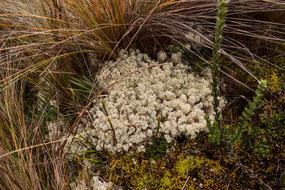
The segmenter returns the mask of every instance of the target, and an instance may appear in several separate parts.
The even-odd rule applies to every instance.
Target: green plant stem
[[[220,94],[220,87],[221,75],[220,71],[221,59],[221,52],[220,52],[223,36],[223,32],[225,25],[227,10],[227,1],[225,0],[218,0],[217,3],[217,16],[215,34],[213,48],[213,52],[212,73],[212,91],[214,100],[213,101],[213,106],[215,114],[215,119],[216,125],[212,126],[214,127],[216,126],[220,128],[221,135],[223,135],[223,130],[221,125],[222,117],[221,113],[219,110],[220,98],[219,100]]]

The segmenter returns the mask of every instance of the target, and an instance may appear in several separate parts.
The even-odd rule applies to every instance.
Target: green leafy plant
[[[253,99],[249,104],[248,107],[245,108],[241,115],[240,120],[233,134],[228,134],[228,138],[230,139],[230,143],[233,147],[234,146],[241,141],[243,137],[242,137],[245,132],[249,134],[254,132],[254,126],[250,127],[248,127],[252,125],[250,123],[252,119],[252,118],[256,113],[257,108],[260,106],[263,100],[264,93],[266,89],[267,85],[267,84],[266,80],[261,80],[259,83]]]

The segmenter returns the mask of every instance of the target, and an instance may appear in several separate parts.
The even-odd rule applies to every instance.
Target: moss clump
[[[272,93],[276,93],[280,91],[281,89],[280,80],[276,73],[277,72],[274,72],[270,74],[267,78],[268,84],[268,88]]]
[[[186,181],[183,177],[170,173],[170,171],[166,171],[160,181],[160,186],[159,190],[172,189],[182,189]],[[195,185],[191,179],[186,185],[187,189],[192,190],[196,189],[195,186]]]
[[[203,160],[198,158],[198,159],[192,156],[190,156],[184,157],[182,154],[178,160],[176,164],[176,170],[180,176],[184,176],[191,172],[191,173],[194,172],[195,169],[200,168],[203,163]]]
[[[223,176],[225,171],[218,161],[215,161],[202,156],[186,155],[182,153],[172,152],[167,155],[157,160],[150,159],[142,156],[143,155],[124,155],[114,159],[112,161],[109,165],[108,177],[113,183],[128,189],[169,189],[182,189],[185,184],[186,189],[196,189],[202,186],[205,189],[216,189],[225,186],[225,181],[222,181]]]
[[[142,155],[124,155],[117,158],[113,159],[109,166],[108,176],[112,182],[127,189],[145,189],[143,188],[152,189],[158,189],[159,185],[157,179],[159,179],[162,174],[162,169],[165,168],[165,163],[161,162],[157,162],[153,160],[143,159]]]
[[[192,184],[194,180],[196,186],[203,186],[205,189],[206,187],[210,189],[217,187],[218,186],[216,186],[219,182],[214,179],[216,179],[221,178],[224,170],[223,168],[218,161],[211,160],[201,156],[194,156],[190,155],[186,156],[184,155],[180,155],[175,165],[175,169],[178,175],[182,177],[185,180],[187,176],[191,176],[192,182]]]

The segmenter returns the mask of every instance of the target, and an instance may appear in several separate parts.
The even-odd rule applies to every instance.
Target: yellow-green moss
[[[203,185],[204,189],[210,189],[215,185],[215,181],[212,179],[207,179],[206,181],[205,179]]]
[[[279,92],[281,89],[280,81],[279,78],[275,72],[274,72],[267,77],[268,85],[269,90],[273,93]]]
[[[212,189],[217,187],[221,182],[217,179],[221,178],[223,169],[219,162],[211,160],[201,156],[184,155],[182,153],[175,156],[172,164],[165,157],[155,161],[137,156],[122,156],[116,159],[113,159],[109,167],[109,180],[115,184],[123,186],[129,189],[149,189],[147,190],[155,189],[164,190],[171,189],[169,190],[182,189],[189,177],[188,181],[186,185],[186,189],[194,190],[199,188],[199,185],[203,185],[204,189]],[[204,174],[200,174],[203,169]],[[171,166],[166,167],[167,163]]]
[[[162,174],[161,170],[158,168],[164,168],[163,163],[159,163],[155,161],[151,160],[143,159],[141,157],[129,155],[129,156],[125,155],[118,158],[113,159],[111,164],[108,166],[110,167],[109,174],[110,181],[114,182],[116,184],[124,186],[130,189],[145,189],[143,188],[152,189],[157,189],[158,185],[159,179]]]
[[[164,187],[171,187],[173,184],[170,172],[168,171],[166,171],[162,179],[161,180],[161,185]]]
[[[192,156],[190,155],[185,157],[183,155],[179,157],[177,162],[176,165],[176,170],[180,176],[184,176],[188,173],[190,173],[197,169],[198,170],[203,166],[209,168],[215,174],[220,175],[223,170],[220,164],[216,162],[203,157],[197,156]]]
[[[183,186],[185,182],[185,180],[183,180],[180,176],[171,174],[170,171],[166,171],[160,181],[160,186],[159,190],[172,189],[182,189]],[[189,186],[187,183],[187,187],[188,189],[192,189],[194,188],[189,188]]]

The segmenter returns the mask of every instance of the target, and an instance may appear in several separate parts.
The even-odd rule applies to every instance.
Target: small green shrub
[[[227,136],[228,139],[231,146],[234,146],[239,143],[244,137],[242,136],[246,134],[248,135],[255,134],[253,133],[257,130],[259,130],[253,126],[251,126],[251,121],[261,103],[262,103],[264,92],[266,88],[266,82],[265,80],[261,80],[259,83],[259,84],[255,93],[255,97],[253,99],[249,104],[248,107],[245,108],[241,115],[240,120],[236,128],[235,128],[233,133],[229,133],[229,130],[226,136]]]

